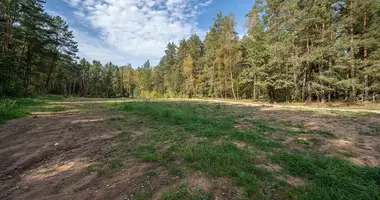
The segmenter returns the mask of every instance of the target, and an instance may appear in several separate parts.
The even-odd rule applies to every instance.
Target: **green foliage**
[[[66,22],[59,16],[49,16],[44,10],[42,0],[0,1],[0,35],[2,39],[0,46],[0,94],[13,95],[43,94],[47,93],[101,97],[142,97],[147,98],[190,97],[241,98],[263,99],[271,101],[310,101],[315,100],[323,102],[336,100],[353,101],[376,101],[379,96],[380,80],[380,28],[378,24],[380,17],[380,4],[378,0],[368,0],[364,2],[348,0],[293,1],[263,0],[256,0],[250,12],[246,16],[247,35],[240,39],[235,30],[236,22],[233,14],[218,13],[203,42],[199,36],[193,33],[190,38],[180,41],[178,47],[173,41],[168,44],[164,55],[155,67],[148,60],[141,66],[116,66],[110,62],[103,65],[98,61],[89,62],[83,59],[76,63],[77,44]]]

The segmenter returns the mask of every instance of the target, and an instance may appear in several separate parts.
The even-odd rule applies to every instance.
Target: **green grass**
[[[246,142],[247,140],[253,144],[260,146],[260,148],[266,149],[269,147],[276,148],[280,148],[283,146],[276,142],[268,140],[268,139],[262,136],[262,131],[253,129],[251,130],[236,130],[233,125],[236,124],[236,116],[230,115],[220,104],[201,104],[179,103],[140,102],[126,102],[128,103],[119,104],[116,108],[123,111],[146,115],[148,115],[151,120],[163,123],[164,125],[176,126],[180,127],[184,132],[189,133],[197,137],[206,137],[212,139],[216,139],[222,136],[227,136],[235,140],[240,140]],[[148,151],[153,151],[150,146]]]
[[[96,172],[100,174],[104,174],[105,173],[105,169],[103,167],[95,165],[91,166],[89,166],[88,169],[89,172]]]
[[[312,145],[309,141],[301,139],[296,139],[296,143],[299,144],[306,146],[311,146]]]
[[[288,174],[295,176],[302,177],[310,181],[310,184],[298,195],[297,199],[376,199],[380,199],[380,168],[361,167],[344,160],[334,157],[322,155],[314,152],[304,151],[300,152],[291,152],[293,153],[280,152],[272,156],[272,160],[280,164]]]
[[[252,163],[252,155],[233,144],[228,142],[224,142],[220,145],[202,144],[188,144],[184,149],[184,161],[194,168],[207,173],[211,175],[220,177],[227,176],[234,178],[237,184],[245,187],[248,196],[251,196],[260,192],[260,182],[264,182],[272,180],[273,177],[270,173],[263,169],[255,167]]]
[[[117,171],[124,167],[124,163],[122,159],[118,158],[112,158],[111,160],[110,158],[109,165],[109,166],[112,170]]]
[[[27,116],[31,111],[31,106],[37,106],[47,104],[48,102],[58,100],[62,98],[63,97],[50,95],[51,96],[47,96],[35,98],[22,98],[8,99],[6,98],[0,99],[0,124],[4,123],[8,120]]]
[[[54,106],[52,107],[34,107],[30,109],[30,111],[43,112],[59,112],[71,109],[70,107],[60,106]]]
[[[376,136],[380,135],[380,127],[376,126],[371,126],[369,128],[372,130],[368,131],[362,131],[361,130],[360,135],[367,136]]]
[[[181,200],[185,199],[190,200],[209,200],[213,199],[212,196],[213,198],[212,194],[206,192],[201,188],[197,188],[196,190],[198,191],[193,192],[196,194],[191,194],[188,189],[186,183],[182,182],[175,190],[168,192],[164,193],[162,197],[163,200]]]
[[[159,176],[160,175],[160,171],[156,170],[149,170],[149,172],[148,172],[150,176]]]
[[[119,104],[113,104],[111,108],[129,116],[121,121],[129,128],[133,127],[143,129],[144,134],[124,140],[125,146],[122,151],[121,155],[131,155],[145,162],[157,162],[169,168],[171,174],[184,178],[191,170],[199,171],[212,177],[229,177],[235,185],[244,187],[247,198],[261,199],[380,199],[380,173],[379,168],[373,168],[356,166],[342,159],[312,152],[315,141],[311,137],[310,141],[296,140],[299,146],[307,150],[300,152],[294,152],[284,148],[282,137],[296,137],[302,134],[316,134],[329,139],[336,139],[335,135],[327,131],[319,130],[306,130],[302,124],[293,124],[276,120],[261,119],[245,120],[247,113],[254,115],[255,109],[247,108],[234,112],[235,107],[229,107],[219,104],[144,102],[127,102]],[[255,158],[266,154],[267,158],[263,162],[274,162],[283,166],[283,175],[296,176],[306,180],[306,186],[295,187],[277,179],[277,173],[255,166]],[[175,190],[166,194],[163,199],[207,199],[213,196],[195,196],[188,190],[185,184]],[[242,121],[249,124],[248,128],[235,128],[234,125]],[[239,147],[233,142],[241,142],[245,147]]]
[[[170,167],[170,173],[172,174],[180,177],[183,178],[186,176],[184,169],[181,168],[181,167],[174,165]]]

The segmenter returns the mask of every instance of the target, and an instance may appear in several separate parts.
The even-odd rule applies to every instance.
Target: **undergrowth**
[[[50,101],[58,100],[62,98],[63,97],[58,96],[50,95],[49,96],[45,96],[36,98],[4,98],[0,99],[0,124],[4,123],[8,120],[23,117],[28,115],[31,111],[30,107],[33,106],[43,105],[48,103]]]

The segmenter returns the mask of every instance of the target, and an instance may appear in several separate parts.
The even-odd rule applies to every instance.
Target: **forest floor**
[[[360,199],[380,199],[380,115],[374,111],[352,109],[340,110],[335,109],[301,108],[285,106],[255,105],[242,102],[159,100],[98,99],[70,98],[31,107],[31,116],[11,120],[0,126],[0,199],[181,199]]]

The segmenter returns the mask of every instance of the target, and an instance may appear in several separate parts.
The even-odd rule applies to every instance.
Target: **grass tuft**
[[[164,193],[162,197],[163,200],[181,200],[185,199],[192,200],[211,200],[213,197],[213,195],[204,191],[200,189],[196,191],[196,194],[192,194],[190,193],[186,183],[185,182],[181,182],[179,186],[175,190],[168,192]]]
[[[110,168],[115,171],[117,171],[121,169],[122,167],[123,169],[124,164],[122,160],[123,159],[117,158],[112,158],[111,160],[110,158],[109,164]]]
[[[374,168],[357,166],[347,161],[334,157],[327,156],[312,152],[306,151],[290,153],[283,152],[273,155],[272,160],[280,164],[288,174],[305,178],[311,181],[312,184],[307,187],[306,191],[301,194],[299,194],[298,199],[380,199],[380,168]]]
[[[88,169],[89,172],[96,172],[100,174],[104,174],[105,173],[105,169],[104,168],[100,166],[95,165],[93,166],[89,166]]]

